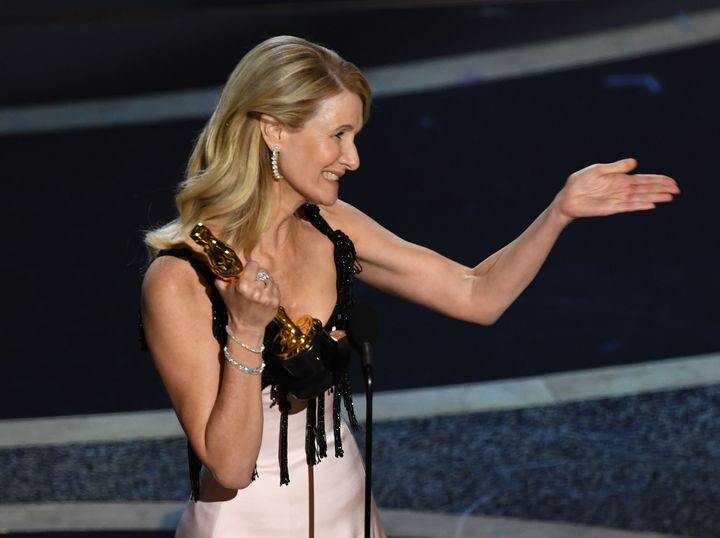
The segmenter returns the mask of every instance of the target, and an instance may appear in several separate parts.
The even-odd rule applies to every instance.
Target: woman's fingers
[[[675,180],[667,176],[648,174],[628,175],[628,182],[636,192],[666,192],[675,195],[680,194],[680,190]]]
[[[246,296],[262,304],[273,304],[279,295],[279,291],[277,285],[272,278],[270,274],[255,262],[251,260],[246,265],[242,275],[236,284],[237,289]]]
[[[605,163],[593,165],[603,174],[622,173],[627,173],[635,169],[638,163],[634,158],[626,158],[610,163]]]
[[[631,203],[660,203],[669,202],[673,200],[673,196],[671,194],[663,193],[649,193],[647,194],[634,194],[627,196],[625,201]]]
[[[618,197],[624,201],[646,203],[670,202],[680,192],[675,181],[666,176],[654,175],[627,175],[623,174],[616,179],[615,188],[610,190]]]
[[[613,163],[592,165],[571,175],[565,187],[557,198],[560,213],[570,219],[581,217],[610,215],[623,212],[653,209],[657,203],[671,202],[674,196],[681,192],[674,179],[664,175],[652,174],[629,174],[637,165],[636,159],[624,159]]]
[[[634,197],[638,198],[646,197],[650,198],[659,197],[658,199],[667,200],[671,200],[676,193],[664,186],[650,185],[632,185],[626,188],[618,190],[619,193],[629,197]]]
[[[216,286],[224,300],[231,320],[230,325],[236,323],[241,326],[262,329],[269,323],[276,314],[279,303],[280,295],[278,286],[273,280],[270,274],[254,261],[248,261],[240,277],[231,282],[216,280]]]
[[[658,184],[671,185],[677,187],[675,180],[669,176],[656,174],[634,174],[630,176],[637,182],[643,184]]]
[[[248,292],[253,291],[261,292],[266,289],[267,289],[272,280],[268,272],[262,269],[257,262],[252,261],[248,261],[240,278],[237,280],[236,285],[238,289],[242,289]]]
[[[258,263],[250,259],[246,264],[243,272],[239,280],[245,280],[243,281],[253,282],[256,280],[256,276],[260,270]]]
[[[618,205],[613,213],[618,213],[638,211],[650,210],[656,207],[654,203],[650,202],[641,202],[625,202]]]

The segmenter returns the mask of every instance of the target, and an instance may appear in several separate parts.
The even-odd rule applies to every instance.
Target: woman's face
[[[337,201],[339,184],[346,171],[356,170],[360,163],[355,143],[355,137],[361,128],[363,116],[362,102],[356,94],[346,91],[321,101],[315,114],[302,128],[293,130],[284,130],[280,136],[279,168],[287,183],[303,200],[323,205],[332,205]]]

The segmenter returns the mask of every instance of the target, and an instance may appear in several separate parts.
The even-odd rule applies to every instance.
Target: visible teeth
[[[331,172],[325,171],[323,172],[322,173],[323,177],[329,180],[337,181],[340,178],[335,174]]]

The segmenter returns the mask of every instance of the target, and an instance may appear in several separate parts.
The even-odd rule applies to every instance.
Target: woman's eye
[[[344,132],[340,132],[334,135],[334,136],[339,139],[343,138],[341,137],[346,133]]]

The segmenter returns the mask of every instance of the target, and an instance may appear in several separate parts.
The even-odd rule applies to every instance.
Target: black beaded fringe
[[[305,440],[306,460],[308,465],[315,465],[327,456],[327,442],[325,430],[325,394],[308,400],[306,415],[306,436]],[[348,376],[345,374],[338,383],[330,389],[333,394],[333,428],[335,447],[335,457],[343,457],[344,453],[341,436],[341,421],[340,400],[344,403],[351,427],[355,431],[359,429],[359,424],[355,415]],[[280,485],[287,485],[290,481],[287,456],[288,452],[288,416],[290,405],[285,392],[276,385],[272,385],[271,394],[273,405],[277,404],[281,414],[279,448]]]
[[[191,500],[195,501],[199,500],[200,492],[200,475],[202,464],[192,448],[188,439],[187,445],[188,465],[191,490]]]

